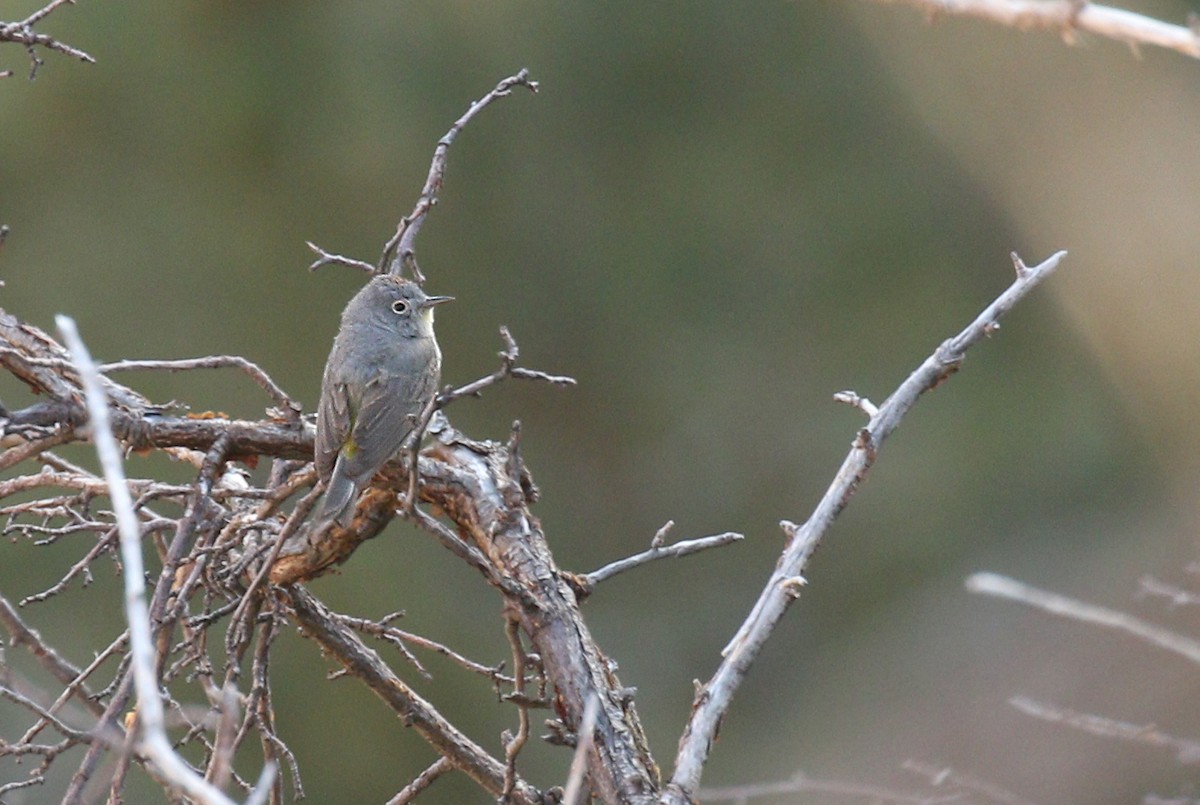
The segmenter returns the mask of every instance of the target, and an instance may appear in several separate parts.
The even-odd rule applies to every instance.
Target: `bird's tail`
[[[335,466],[319,511],[314,521],[314,530],[324,530],[332,521],[344,528],[349,526],[351,522],[358,490],[352,480],[343,473],[340,466]]]

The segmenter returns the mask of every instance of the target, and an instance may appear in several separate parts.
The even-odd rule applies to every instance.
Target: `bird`
[[[397,455],[416,426],[418,418],[439,390],[442,357],[434,332],[434,308],[454,297],[427,295],[418,284],[394,275],[376,275],[347,303],[323,373],[316,425],[314,461],[319,478],[326,483],[326,492],[313,527],[322,530],[333,522],[345,528],[350,524],[358,495],[382,466]]]

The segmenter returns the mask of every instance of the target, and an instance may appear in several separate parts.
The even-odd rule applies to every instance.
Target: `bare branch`
[[[29,710],[51,725],[64,736],[78,743],[87,743],[91,742],[91,736],[87,733],[69,726],[48,710],[42,707],[27,696],[0,684],[0,697],[5,698]]]
[[[586,589],[590,590],[600,583],[618,574],[658,559],[672,557],[682,557],[711,548],[720,547],[743,540],[745,535],[735,532],[726,532],[721,534],[677,542],[667,546],[652,547],[646,551],[608,564],[581,577]]]
[[[387,621],[393,617],[397,617],[400,613],[394,613],[386,618],[376,621],[334,613],[335,617],[342,623],[358,631],[371,635],[391,644],[400,652],[405,661],[412,665],[423,678],[430,680],[432,676],[420,661],[414,656],[405,643],[406,639],[413,636],[408,633],[386,625]],[[444,656],[452,656],[457,660],[466,660],[440,644],[435,644],[431,641],[426,641],[426,644],[438,645]]]
[[[1159,626],[1150,624],[1124,612],[1109,609],[1036,588],[1013,579],[993,573],[976,573],[966,579],[965,586],[969,592],[1003,598],[1026,604],[1056,615],[1117,630],[1179,655],[1194,663],[1200,664],[1200,642]]]
[[[632,701],[634,690],[622,687],[608,659],[600,651],[580,613],[577,596],[567,574],[556,566],[538,519],[530,511],[532,488],[512,444],[471,441],[446,425],[435,434],[435,443],[422,460],[422,497],[436,502],[484,558],[486,579],[504,593],[507,604],[513,607],[554,689],[555,708],[564,734],[577,733],[588,696],[596,695],[600,707],[588,769],[591,786],[602,801],[639,803],[651,801],[662,784]],[[431,519],[418,509],[418,517]]]
[[[751,612],[723,652],[723,660],[710,680],[696,690],[692,713],[679,746],[674,773],[660,801],[680,805],[691,802],[720,723],[747,672],[792,601],[798,597],[804,569],[813,551],[869,472],[885,440],[924,392],[931,390],[959,369],[967,349],[996,330],[996,321],[1058,267],[1066,252],[1058,252],[1040,265],[1019,272],[1015,282],[977,316],[961,333],[944,342],[888,397],[857,436],[832,483],[810,517],[801,527],[786,521],[781,524],[788,539],[785,548]]]
[[[223,355],[179,360],[125,360],[103,364],[97,368],[102,373],[108,373],[133,370],[163,370],[172,372],[201,369],[212,369],[232,367],[240,369],[252,378],[254,382],[267,392],[280,408],[286,418],[293,420],[298,419],[301,406],[281,389],[258,365],[240,356]]]
[[[425,279],[416,262],[414,248],[415,240],[429,212],[437,201],[438,194],[443,184],[448,149],[462,129],[480,112],[495,100],[509,95],[514,87],[523,86],[536,94],[539,84],[529,78],[528,70],[522,69],[516,74],[504,79],[484,97],[472,103],[464,115],[458,119],[437,143],[428,176],[419,198],[412,212],[400,221],[395,234],[386,244],[376,269],[378,273],[401,275],[407,267],[414,280],[421,284]]]
[[[1166,48],[1194,58],[1200,58],[1200,39],[1192,26],[1175,25],[1122,9],[1079,0],[902,0],[922,10],[931,18],[943,15],[969,16],[1024,30],[1038,29],[1058,32],[1069,44],[1074,41],[1075,32],[1082,31],[1125,43],[1135,48],[1142,45]],[[892,4],[898,0],[875,0]]]
[[[36,774],[22,781],[17,781],[0,785],[0,797],[6,793],[23,788],[44,784],[45,780],[44,775]],[[5,74],[0,73],[0,78]]]
[[[1052,723],[1058,723],[1093,735],[1174,750],[1181,765],[1200,765],[1200,742],[1176,737],[1163,732],[1153,725],[1136,725],[1101,716],[1087,714],[1043,703],[1021,695],[1009,699],[1009,704],[1027,715]]]

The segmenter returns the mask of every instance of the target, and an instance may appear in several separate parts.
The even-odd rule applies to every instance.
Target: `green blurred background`
[[[608,582],[586,605],[586,617],[636,698],[657,759],[668,771],[693,691],[755,598],[781,547],[780,519],[803,520],[829,482],[863,418],[830,396],[847,387],[878,401],[1012,280],[1011,249],[1031,263],[1068,248],[1064,267],[908,417],[808,571],[810,582],[737,697],[704,777],[711,787],[808,775],[914,790],[921,780],[899,769],[907,758],[951,766],[1039,803],[1115,802],[1195,794],[1198,774],[1165,751],[1102,740],[1030,720],[1005,704],[1016,693],[1193,737],[1200,729],[1193,668],[1133,641],[966,594],[962,578],[989,569],[1195,632],[1195,620],[1136,594],[1143,572],[1187,585],[1196,525],[1198,358],[1200,65],[1178,54],[1130,49],[1082,35],[1073,48],[1056,38],[870,3],[688,3],[84,2],[58,10],[40,29],[93,54],[94,67],[52,53],[32,84],[21,48],[0,47],[0,147],[0,221],[13,229],[0,257],[0,307],[47,328],[56,312],[71,314],[101,359],[241,354],[257,362],[311,411],[339,311],[363,277],[336,267],[309,275],[306,240],[371,261],[418,196],[435,142],[471,101],[523,66],[542,84],[537,97],[520,91],[477,118],[452,149],[445,190],[417,245],[430,290],[459,298],[438,316],[446,382],[465,382],[495,367],[499,324],[513,329],[526,365],[577,377],[577,389],[511,382],[449,412],[475,438],[503,438],[513,418],[523,421],[525,457],[545,496],[537,509],[561,566],[582,572],[641,549],[669,517],[677,539],[737,529],[747,541],[715,553],[645,568]],[[290,632],[277,643],[273,670],[279,731],[299,757],[310,802],[384,802],[433,759],[432,751],[353,681],[328,682],[316,646]],[[489,664],[507,658],[498,599],[477,575],[409,526],[397,524],[312,589],[341,611],[368,617],[406,609],[404,625]],[[68,657],[81,664],[120,623],[119,584],[102,564],[93,583],[25,613]],[[476,678],[429,657],[435,681],[423,682],[392,653],[401,674],[492,752],[514,715]],[[151,397],[257,418],[268,401],[245,377],[231,373],[124,376]],[[16,599],[48,587],[86,546],[0,546],[0,591]],[[520,768],[542,787],[563,781],[570,754],[540,745],[527,750]],[[422,802],[486,802],[479,789],[447,777]],[[71,761],[44,788],[10,795],[12,805],[55,801]],[[188,478],[186,469],[133,458],[129,471]],[[27,716],[0,702],[0,736],[13,737]],[[1143,2],[1137,10],[1182,21],[1186,4]],[[0,1],[0,20],[21,19],[42,3]],[[128,801],[162,801],[137,774]],[[0,783],[28,773],[6,761]],[[9,648],[13,670],[33,667]],[[9,380],[4,402],[24,402]]]

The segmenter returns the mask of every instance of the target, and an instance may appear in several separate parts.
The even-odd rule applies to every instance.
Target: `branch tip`
[[[833,394],[834,401],[849,405],[862,411],[870,418],[874,417],[878,412],[878,408],[867,398],[861,396],[852,390],[844,390]]]
[[[1013,263],[1016,275],[1020,279],[1022,279],[1028,275],[1029,269],[1027,265],[1025,264],[1016,251],[1010,252],[1010,257]]]

